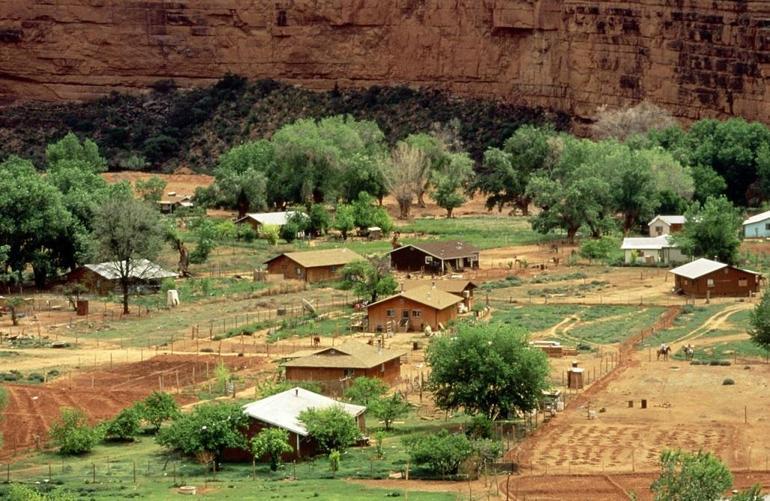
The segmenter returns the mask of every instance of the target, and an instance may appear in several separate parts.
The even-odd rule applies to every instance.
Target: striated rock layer
[[[7,0],[0,3],[0,104],[32,100],[80,100],[111,92],[142,89],[161,79],[173,79],[180,85],[208,84],[228,71],[252,78],[275,78],[314,88],[403,84],[444,88],[458,94],[498,98],[565,111],[580,119],[591,117],[599,105],[614,107],[649,99],[685,119],[739,115],[751,119],[770,120],[770,93],[764,80],[770,68],[770,1],[643,0],[625,1],[531,0],[180,0],[176,1],[92,0]]]

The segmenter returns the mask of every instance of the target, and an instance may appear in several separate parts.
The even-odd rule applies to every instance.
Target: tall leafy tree
[[[250,211],[257,211],[265,209],[268,205],[268,178],[275,172],[275,153],[272,144],[265,139],[238,145],[222,155],[214,172],[215,180],[214,184],[208,188],[196,192],[196,198],[207,205],[219,205],[237,210],[240,218]],[[277,190],[270,189],[271,193],[281,193]],[[274,197],[276,201],[281,197]]]
[[[462,409],[471,414],[481,413],[492,419],[520,411],[529,411],[537,406],[543,390],[547,388],[549,371],[547,359],[542,351],[530,347],[523,331],[484,325],[460,325],[455,336],[435,338],[428,347],[427,360],[431,368],[428,384],[435,397],[438,408],[449,410]]]
[[[361,434],[354,417],[349,414],[340,406],[334,406],[321,409],[311,408],[300,412],[299,419],[305,426],[309,435],[317,441],[323,452],[328,453],[335,450],[342,452],[354,444]]]
[[[481,169],[472,188],[487,195],[486,205],[488,209],[496,208],[500,210],[509,205],[520,210],[524,215],[528,215],[529,206],[532,200],[531,194],[527,189],[531,176],[536,172],[549,169],[555,160],[552,141],[555,136],[553,128],[526,125],[521,127],[504,143],[503,148],[490,148],[485,152]]]
[[[710,198],[703,204],[695,202],[686,213],[687,223],[679,234],[675,235],[674,238],[684,252],[693,256],[713,259],[730,264],[736,264],[738,257],[738,252],[740,241],[738,234],[742,221],[739,213],[726,197]]]
[[[386,297],[395,293],[398,288],[398,284],[393,276],[390,272],[389,262],[387,258],[373,258],[368,261],[355,261],[344,266],[341,273],[345,287],[353,289],[358,296],[365,298],[373,302],[377,301],[380,297]]]
[[[466,200],[463,194],[468,180],[473,173],[473,160],[465,153],[454,153],[450,155],[449,162],[440,170],[435,171],[432,176],[432,185],[434,186],[433,197],[439,207],[444,208],[447,212],[447,217],[451,218],[454,209],[461,206]]]
[[[60,140],[49,145],[46,149],[46,157],[49,168],[63,162],[74,163],[79,165],[93,172],[102,172],[106,170],[107,164],[106,160],[101,156],[97,144],[90,139],[86,139],[81,142],[76,135],[70,132]]]
[[[601,171],[608,174],[612,173],[610,187],[615,208],[623,214],[623,229],[626,233],[634,227],[641,220],[647,221],[659,204],[654,175],[649,161],[638,152],[633,151],[622,145],[617,145],[615,149],[607,156],[600,158],[603,163]]]
[[[281,455],[292,451],[292,447],[289,443],[289,436],[286,430],[279,428],[264,428],[250,440],[250,445],[252,453],[255,459],[267,456],[269,460],[271,470],[276,471],[281,462]]]
[[[139,260],[144,259],[152,260],[159,252],[165,232],[160,222],[158,212],[146,203],[125,195],[110,199],[100,206],[95,216],[93,237],[98,247],[98,253],[102,259],[112,262],[118,275],[123,297],[123,313],[129,313],[128,297],[130,284]]]

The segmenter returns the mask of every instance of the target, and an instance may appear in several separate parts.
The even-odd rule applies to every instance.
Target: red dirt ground
[[[181,391],[194,384],[206,381],[207,365],[210,379],[214,377],[214,369],[219,359],[215,356],[163,355],[141,362],[116,365],[112,368],[101,368],[82,371],[72,377],[64,376],[47,384],[37,385],[5,385],[8,395],[8,401],[0,421],[0,431],[4,439],[0,457],[7,457],[33,447],[44,446],[47,430],[58,418],[61,407],[73,407],[82,409],[93,422],[111,418],[121,410],[134,402],[143,399],[153,391],[161,388],[172,393],[177,391],[177,374]],[[259,367],[263,363],[259,357],[221,357],[232,372]],[[189,392],[174,395],[180,403],[188,403],[196,400]]]

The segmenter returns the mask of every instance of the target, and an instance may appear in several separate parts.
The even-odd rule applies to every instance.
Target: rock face
[[[742,0],[647,0],[625,1],[532,0],[188,0],[166,1],[104,0],[6,0],[0,6],[0,103],[5,104],[29,100],[78,100],[120,91],[140,90],[161,79],[174,79],[180,86],[210,83],[228,71],[252,78],[275,78],[314,88],[403,84],[444,88],[458,94],[500,98],[569,112],[579,120],[590,118],[598,106],[618,107],[647,98],[685,119],[738,115],[763,121],[770,117],[770,94],[764,76],[770,69],[770,2]]]

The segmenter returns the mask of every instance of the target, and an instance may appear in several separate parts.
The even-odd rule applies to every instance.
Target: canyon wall
[[[617,108],[647,98],[685,119],[739,115],[751,119],[770,121],[770,93],[764,79],[770,70],[770,2],[741,0],[647,0],[625,1],[530,0],[179,0],[175,1],[61,0],[4,0],[0,6],[0,104],[33,100],[80,100],[118,91],[137,91],[163,79],[173,79],[182,86],[210,83],[229,71],[252,78],[274,78],[314,88],[403,84],[444,88],[456,94],[497,98],[569,112],[579,120],[588,120],[602,104]]]

